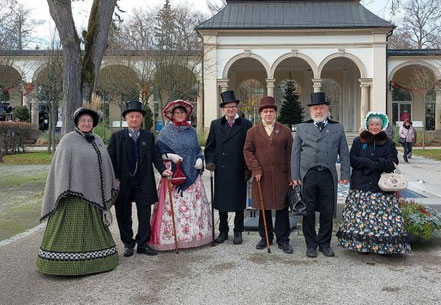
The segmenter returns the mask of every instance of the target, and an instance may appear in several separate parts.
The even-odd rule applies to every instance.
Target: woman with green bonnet
[[[405,229],[402,215],[393,192],[386,192],[381,190],[377,184],[383,171],[389,173],[395,170],[394,163],[398,164],[398,153],[392,140],[388,138],[384,131],[388,125],[388,117],[383,112],[369,112],[366,116],[364,122],[364,129],[358,138],[354,139],[350,152],[350,162],[352,169],[350,190],[346,200],[337,236],[339,240],[339,246],[366,254],[370,253],[385,254],[403,254],[411,252],[408,235]]]

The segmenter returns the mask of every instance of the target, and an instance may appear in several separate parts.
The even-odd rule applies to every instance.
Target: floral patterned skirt
[[[396,198],[392,195],[351,189],[345,203],[342,217],[337,235],[339,241],[338,245],[342,247],[361,252],[371,252],[381,254],[392,254],[396,253],[403,254],[411,252],[408,235],[405,229],[402,215]]]
[[[211,211],[202,180],[200,175],[193,184],[183,192],[177,190],[173,190],[172,194],[176,233],[178,242],[178,248],[188,248],[202,246],[212,241],[212,230]],[[155,204],[151,221],[152,232],[149,244],[153,248],[160,251],[172,250],[175,249],[175,244],[170,201],[167,186],[167,181],[164,177],[160,182],[158,189],[159,197],[159,201]]]

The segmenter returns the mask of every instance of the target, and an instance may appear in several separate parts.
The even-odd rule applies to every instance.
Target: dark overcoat
[[[231,128],[224,117],[212,121],[204,152],[206,163],[214,163],[216,167],[215,174],[215,185],[214,198],[215,202],[214,207],[218,210],[224,212],[232,212],[244,210],[246,207],[246,182],[244,176],[247,169],[243,154],[243,147],[248,129],[252,127],[251,122],[246,119],[238,117]]]
[[[166,169],[163,163],[162,158],[155,143],[154,135],[150,131],[142,130],[141,128],[139,137],[140,157],[140,161],[138,165],[138,171],[140,179],[140,191],[142,196],[147,204],[152,204],[158,201],[155,177],[154,178],[153,164],[161,174]],[[108,148],[109,154],[112,161],[116,179],[120,180],[120,192],[116,204],[118,204],[121,198],[125,198],[124,193],[126,190],[128,185],[130,166],[130,161],[132,157],[132,151],[131,139],[126,128],[112,134]]]
[[[351,183],[350,188],[364,191],[379,192],[389,194],[392,192],[384,192],[379,188],[378,183],[381,173],[385,172],[389,173],[394,171],[395,169],[394,163],[398,165],[398,153],[396,149],[395,144],[392,140],[388,138],[386,133],[383,131],[376,135],[372,135],[369,131],[364,131],[359,135],[361,136],[354,139],[350,152],[350,163],[352,168]]]
[[[276,121],[271,137],[268,136],[262,123],[260,123],[251,128],[248,132],[244,148],[244,156],[249,169],[253,172],[253,177],[258,174],[262,174],[261,183],[265,210],[281,210],[285,208],[286,195],[288,191],[291,178],[290,167],[291,152],[293,140],[290,129]],[[261,202],[257,182],[253,178],[252,197],[252,207],[256,209],[261,209]]]

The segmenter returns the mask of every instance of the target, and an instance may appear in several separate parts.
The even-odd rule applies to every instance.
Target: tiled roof
[[[198,30],[207,29],[294,29],[317,28],[370,28],[387,27],[392,28],[394,25],[380,18],[368,10],[357,1],[257,1],[233,1],[229,0],[227,4],[220,12],[197,27]]]

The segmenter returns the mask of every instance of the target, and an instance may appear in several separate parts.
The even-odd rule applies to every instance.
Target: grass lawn
[[[5,164],[15,165],[36,164],[50,164],[53,156],[53,154],[49,154],[46,152],[31,152],[29,153],[20,154],[8,155],[4,155],[3,158]]]
[[[5,239],[34,227],[39,224],[41,206],[44,188],[49,169],[49,165],[16,165],[0,164],[0,240]],[[30,153],[25,155],[32,155]]]
[[[425,157],[437,160],[441,160],[441,149],[424,149],[426,150],[418,149],[413,149],[413,153],[416,155]]]

